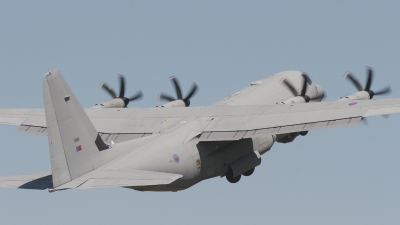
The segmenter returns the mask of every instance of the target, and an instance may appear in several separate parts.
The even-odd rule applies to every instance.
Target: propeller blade
[[[367,82],[364,90],[368,91],[369,90],[370,90],[373,78],[373,71],[371,67],[367,67]]]
[[[177,95],[177,99],[183,99],[180,86],[178,82],[176,77],[173,76],[169,78],[172,80],[172,81],[174,85]]]
[[[134,95],[129,98],[129,101],[134,101],[135,100],[143,97],[143,94],[141,90],[139,90],[137,94]]]
[[[283,82],[290,91],[291,91],[294,96],[298,96],[298,92],[291,83],[284,78],[281,82],[282,84]]]
[[[352,73],[348,72],[344,75],[344,78],[349,78],[351,82],[355,85],[358,91],[362,91],[364,90],[356,78],[352,75],[350,74]]]
[[[324,95],[321,100],[321,101],[329,96],[327,95],[326,91],[324,91]]]
[[[304,96],[305,96],[307,89],[307,81],[305,77],[306,76],[302,76],[304,81],[303,84],[301,92],[301,94],[299,95]]]
[[[122,98],[124,97],[125,91],[125,79],[123,75],[119,74],[120,82],[120,92],[119,97]]]
[[[99,88],[104,90],[108,93],[114,98],[117,98],[118,97],[114,91],[109,85],[104,82],[102,83],[101,83]]]
[[[375,92],[374,91],[375,95],[382,95],[391,93],[391,91],[392,91],[390,86],[387,86],[387,87],[379,91]]]
[[[170,101],[174,101],[177,100],[169,95],[162,93],[160,93],[158,98],[159,100],[163,99],[162,100]]]
[[[192,88],[191,89],[189,93],[183,100],[186,101],[188,100],[197,92],[198,86],[197,84],[193,82]]]

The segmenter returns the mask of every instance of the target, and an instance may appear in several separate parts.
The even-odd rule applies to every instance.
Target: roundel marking
[[[357,102],[352,102],[347,105],[349,106],[353,106],[357,104]]]
[[[173,159],[175,163],[179,163],[180,159],[180,157],[176,154],[174,154],[173,157]]]

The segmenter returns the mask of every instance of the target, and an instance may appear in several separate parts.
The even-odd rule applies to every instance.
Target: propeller
[[[125,78],[123,75],[119,74],[118,74],[120,81],[120,91],[118,96],[115,92],[107,83],[103,82],[101,83],[99,88],[104,90],[109,94],[111,95],[113,99],[115,99],[119,98],[123,100],[126,108],[129,103],[130,102],[139,99],[143,97],[143,94],[141,90],[140,90],[135,94],[128,98],[129,97],[125,97]]]
[[[284,78],[281,82],[282,83],[286,85],[286,86],[292,93],[295,97],[300,96],[304,98],[304,99],[307,103],[312,100],[319,98],[319,97],[310,98],[307,94],[306,96],[307,89],[308,87],[306,78],[304,72],[302,75],[304,81],[303,82],[302,88],[300,92],[300,94],[294,86],[288,79]]]
[[[187,108],[190,104],[190,98],[197,92],[198,86],[197,84],[193,82],[192,86],[189,92],[185,98],[183,98],[180,86],[176,77],[172,76],[170,78],[171,82],[172,81],[176,92],[177,98],[175,98],[167,94],[161,93],[159,95],[159,100],[163,100],[170,101],[182,100],[185,104],[185,105]]]
[[[349,72],[347,72],[344,76],[344,78],[347,78],[354,84],[358,91],[365,91],[369,93],[371,99],[376,95],[381,95],[388,94],[391,92],[391,88],[389,85],[386,87],[378,91],[373,91],[370,89],[372,84],[373,78],[373,70],[371,67],[367,67],[367,81],[365,87],[366,88],[363,88],[356,78]]]

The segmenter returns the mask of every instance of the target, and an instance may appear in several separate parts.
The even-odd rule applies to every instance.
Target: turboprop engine
[[[361,91],[359,92],[353,93],[351,94],[340,98],[338,101],[343,101],[360,100],[367,100],[371,99],[371,94],[366,91]]]
[[[195,83],[194,82],[187,96],[185,97],[182,96],[182,92],[178,81],[176,77],[173,76],[169,78],[172,82],[174,86],[176,93],[177,97],[175,98],[167,94],[161,93],[160,93],[158,97],[159,101],[162,100],[170,101],[167,103],[156,107],[186,107],[190,106],[190,99],[196,92],[198,88],[197,84]]]
[[[164,108],[173,107],[186,107],[186,105],[184,101],[179,99],[180,100],[175,100],[164,104],[160,106],[156,106],[159,107],[166,107]]]
[[[120,98],[115,98],[117,99],[113,99],[99,104],[97,104],[93,107],[91,108],[124,108],[125,106],[125,102]]]
[[[276,104],[292,104],[303,103],[307,103],[313,100],[317,100],[318,101],[322,100],[325,96],[325,92],[322,88],[322,87],[316,84],[313,84],[311,80],[308,76],[308,75],[304,73],[300,76],[302,76],[303,80],[301,91],[297,90],[296,88],[288,79],[284,78],[281,82],[283,84],[291,91],[294,97],[285,100],[281,102],[277,102]],[[309,86],[311,87],[311,85],[315,85],[315,93],[311,91],[312,97],[306,94]]]
[[[104,82],[101,83],[99,88],[104,90],[114,99],[98,104],[91,108],[126,108],[131,101],[134,101],[139,99],[143,97],[143,93],[139,90],[136,94],[131,96],[132,97],[126,97],[125,94],[125,80],[124,76],[119,74],[120,84],[120,91],[118,95],[117,94],[109,85]]]
[[[358,92],[340,98],[338,101],[361,100],[368,100],[373,98],[374,96],[379,95],[389,94],[391,91],[390,85],[378,91],[375,91],[371,90],[371,87],[373,79],[373,70],[371,67],[367,67],[367,81],[365,87],[362,87],[358,80],[349,72],[345,72],[347,73],[343,77],[349,79],[356,88],[357,88]]]

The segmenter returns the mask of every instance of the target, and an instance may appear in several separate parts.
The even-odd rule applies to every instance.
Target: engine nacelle
[[[276,104],[293,104],[302,103],[306,103],[306,101],[304,97],[300,96],[295,96],[297,97],[293,97],[288,99],[281,102],[277,102]]]
[[[157,107],[165,107],[163,108],[172,107],[186,107],[186,105],[184,101],[179,99],[179,100],[172,101]]]
[[[104,102],[100,104],[97,104],[93,107],[91,108],[123,108],[125,107],[125,103],[122,99],[118,98],[114,98],[116,99],[113,99],[109,101]]]
[[[342,97],[337,101],[343,101],[360,100],[367,100],[371,99],[371,94],[366,91],[359,91],[361,92],[357,92],[344,97]]]
[[[272,136],[260,137],[254,137],[252,138],[253,144],[253,150],[258,152],[261,155],[269,151],[274,144],[276,140],[276,136],[274,135],[270,135]]]

